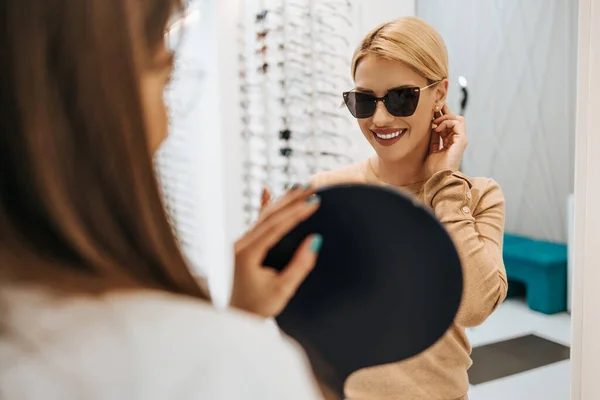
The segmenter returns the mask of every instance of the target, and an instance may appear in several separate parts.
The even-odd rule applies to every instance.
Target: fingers
[[[466,147],[468,142],[466,137],[464,123],[463,125],[462,117],[456,117],[460,119],[449,119],[441,122],[434,130],[434,132],[437,132],[442,139],[443,145],[443,149],[447,149],[451,147],[454,143],[459,143],[461,147]]]
[[[443,149],[447,149],[453,144],[455,140],[456,134],[455,134],[451,132],[444,135],[441,135],[442,139],[442,145]]]
[[[456,120],[446,120],[441,123],[434,131],[438,133],[441,138],[442,142],[442,149],[446,149],[450,147],[454,142],[455,137],[460,133],[455,130],[455,128],[460,122]]]
[[[279,294],[287,301],[294,295],[297,289],[313,269],[316,263],[318,254],[322,244],[322,235],[312,235],[307,238],[299,247],[290,262],[279,276],[278,285]]]
[[[236,249],[242,249],[248,246],[248,243],[254,242],[259,234],[264,230],[260,228],[266,219],[294,203],[300,201],[306,201],[308,197],[312,196],[316,190],[313,187],[296,185],[286,193],[286,194],[276,201],[272,202],[261,208],[258,219],[252,228],[241,238],[236,241],[235,246]],[[264,197],[266,196],[261,196],[261,201]]]
[[[261,220],[266,209],[271,205],[271,201],[272,199],[270,190],[266,187],[264,187],[261,193],[260,204],[260,208],[258,214],[258,220]]]
[[[267,187],[264,187],[261,194],[261,211],[269,205],[271,201],[271,193]]]
[[[434,128],[431,133],[430,143],[429,148],[429,152],[432,153],[438,152],[440,149],[440,139],[441,137],[439,132],[437,132]]]
[[[271,203],[271,194],[270,190],[266,187],[263,187],[260,198],[260,207],[258,213],[258,219],[260,220],[264,212]]]
[[[459,122],[461,121],[454,119],[450,119],[440,122],[434,130],[435,131],[439,133],[443,136],[446,131],[450,130],[450,131],[454,129],[454,127],[461,123]]]
[[[447,114],[433,120],[433,124],[439,125],[443,122],[449,120],[453,120],[461,122],[465,119],[461,116],[457,116],[452,114]]]
[[[258,263],[262,262],[267,252],[271,248],[286,234],[301,222],[305,220],[313,214],[319,208],[319,201],[318,197],[312,197],[308,198],[300,198],[291,204],[271,214],[255,225],[255,227],[243,237],[244,242],[240,244],[240,247],[247,247],[257,259],[253,260]]]
[[[265,252],[272,247],[286,234],[296,226],[316,212],[320,204],[318,197],[312,197],[309,199],[303,200],[299,200],[289,206],[270,216],[255,228],[256,239],[255,244],[256,248],[264,248]]]
[[[271,215],[288,206],[294,202],[300,199],[305,199],[314,194],[316,189],[308,185],[300,186],[302,185],[294,185],[289,191],[276,201],[266,206],[261,212],[261,217],[259,221],[269,217]]]
[[[443,111],[446,111],[446,114],[436,119],[432,122],[435,127],[434,129],[439,132],[444,142],[444,147],[448,147],[457,141],[464,142],[466,145],[466,129],[464,117],[455,115],[451,113],[447,105],[444,105]]]
[[[432,122],[435,127],[433,128],[430,143],[430,153],[442,151],[450,147],[455,141],[456,135],[461,135],[460,129],[454,129],[462,123],[461,117],[456,117],[452,115],[445,115]],[[442,146],[440,149],[439,143],[441,139]]]
[[[444,103],[444,105],[442,107],[442,113],[446,115],[451,114],[452,114],[452,113],[448,105],[446,104],[448,103]]]

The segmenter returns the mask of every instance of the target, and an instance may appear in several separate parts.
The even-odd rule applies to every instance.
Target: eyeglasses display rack
[[[268,187],[275,197],[281,195],[294,184],[306,182],[316,172],[338,168],[354,161],[354,146],[349,134],[353,121],[340,106],[343,100],[341,93],[351,87],[350,64],[353,43],[349,39],[353,31],[353,5],[351,0],[258,0],[245,2],[239,29],[239,58],[243,154],[244,208],[246,226],[250,224],[258,217],[262,187]]]

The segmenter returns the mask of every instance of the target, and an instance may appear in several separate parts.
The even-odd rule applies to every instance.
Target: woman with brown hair
[[[166,112],[162,96],[172,68],[172,56],[165,47],[164,32],[170,16],[181,6],[177,0],[3,0],[0,13],[0,398],[9,399],[308,399],[321,397],[304,357],[290,341],[269,331],[262,320],[240,311],[216,312],[184,261],[167,220],[152,165],[152,155],[167,134]],[[296,188],[266,210],[261,219],[235,246],[235,280],[231,305],[243,310],[266,317],[278,314],[315,263],[321,240],[319,236],[309,237],[282,274],[260,266],[265,254],[285,233],[316,210],[319,202],[310,188]]]

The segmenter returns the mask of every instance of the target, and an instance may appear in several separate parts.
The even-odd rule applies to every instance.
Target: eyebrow
[[[388,89],[387,92],[395,90],[407,88],[418,87],[418,85],[410,84],[407,84]],[[374,92],[372,90],[364,88],[357,86],[354,90],[358,92],[370,94],[374,94]]]

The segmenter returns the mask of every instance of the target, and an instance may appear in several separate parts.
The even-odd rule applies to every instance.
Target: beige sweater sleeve
[[[441,171],[430,178],[424,189],[424,202],[433,209],[438,219],[443,223],[450,235],[457,249],[462,263],[464,284],[462,302],[456,320],[457,324],[464,327],[476,326],[482,323],[506,297],[508,285],[502,255],[502,247],[504,227],[504,198],[501,190],[497,183],[490,179],[472,179],[458,172]]]

